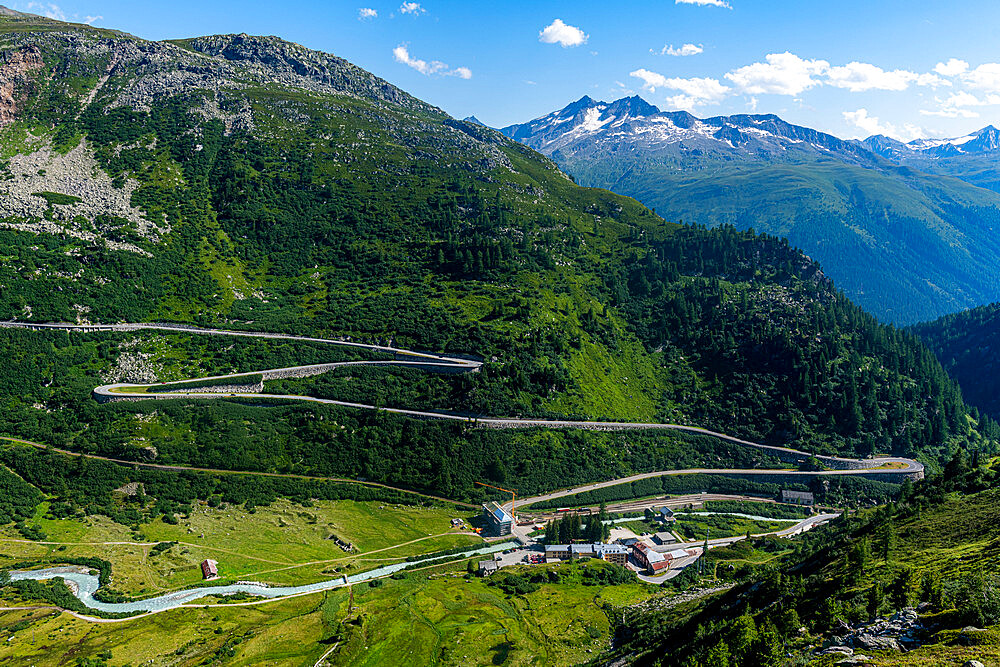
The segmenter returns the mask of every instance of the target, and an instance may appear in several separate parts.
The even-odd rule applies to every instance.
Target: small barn
[[[655,516],[657,520],[663,523],[671,523],[676,521],[673,510],[669,508],[664,506],[656,510]]]
[[[218,565],[217,561],[210,559],[206,559],[201,563],[201,567],[203,574],[203,579],[210,580],[219,578],[218,571]]]

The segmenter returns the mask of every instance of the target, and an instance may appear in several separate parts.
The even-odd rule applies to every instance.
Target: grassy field
[[[453,664],[554,665],[576,664],[596,655],[609,644],[610,622],[603,608],[605,604],[620,607],[650,597],[651,589],[639,584],[611,587],[586,587],[578,583],[548,584],[525,596],[510,597],[478,580],[467,582],[447,572],[432,578],[394,582],[384,591],[375,589],[354,597],[360,624],[353,627],[338,655],[337,663],[354,665]],[[556,567],[564,571],[582,567],[600,567],[604,564],[593,563],[585,566],[565,564]]]
[[[387,579],[378,587],[367,585],[257,605],[180,609],[116,623],[97,624],[45,609],[0,612],[0,636],[14,638],[0,643],[0,663],[45,666],[74,664],[77,659],[110,654],[109,665],[193,665],[202,664],[311,666],[331,647],[337,647],[327,660],[334,665],[481,665],[576,665],[598,655],[608,644],[612,627],[605,607],[617,608],[649,598],[657,592],[641,583],[610,587],[582,586],[578,583],[548,584],[525,596],[510,597],[479,579],[465,579],[463,561],[395,580]],[[565,564],[556,566],[566,572],[573,568],[606,566],[595,562],[585,566]]]
[[[793,524],[787,521],[764,521],[749,519],[743,517],[726,515],[706,515],[694,513],[676,513],[677,521],[672,525],[672,529],[684,538],[691,540],[704,539],[707,529],[711,538],[718,538],[749,534],[761,534],[789,528]]]
[[[962,497],[953,496],[933,511],[913,518],[900,526],[898,543],[891,550],[892,560],[906,563],[921,570],[932,569],[946,576],[972,571],[995,571],[1000,562],[1000,491],[993,489],[974,495]]]
[[[675,515],[678,521],[668,525],[639,518],[632,521],[617,523],[615,527],[629,529],[638,535],[653,534],[663,531],[674,532],[686,540],[704,540],[706,528],[710,530],[710,538],[717,538],[744,535],[748,532],[752,534],[762,534],[787,528],[794,524],[789,521],[765,521],[750,519],[743,517],[718,514],[713,515],[679,512]]]
[[[356,572],[417,555],[457,546],[482,544],[483,540],[471,532],[452,529],[450,519],[458,515],[454,510],[386,504],[377,502],[322,501],[306,507],[283,500],[250,513],[241,507],[215,508],[198,504],[189,516],[173,526],[158,520],[135,531],[100,516],[79,520],[44,518],[45,505],[40,506],[36,521],[53,544],[27,543],[12,528],[0,529],[0,566],[18,561],[37,559],[57,559],[61,556],[96,556],[113,563],[113,587],[122,592],[143,595],[194,585],[201,581],[200,562],[206,558],[217,559],[223,579],[251,579],[277,584],[298,584],[327,579],[340,572]],[[159,555],[150,555],[153,545],[160,542],[178,543]],[[330,537],[334,535],[356,547],[354,552],[344,552]]]

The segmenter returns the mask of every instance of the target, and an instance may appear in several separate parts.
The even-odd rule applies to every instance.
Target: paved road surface
[[[94,394],[107,399],[164,400],[183,398],[252,398],[305,401],[396,413],[414,417],[468,422],[480,426],[498,428],[566,428],[604,430],[675,430],[707,435],[729,442],[766,451],[809,457],[813,453],[787,448],[764,445],[695,426],[661,423],[553,420],[469,416],[446,412],[401,409],[306,396],[248,392],[174,391],[170,393],[145,394],[141,389],[151,385],[116,383],[95,387]],[[253,372],[196,378],[157,385],[161,387],[205,380],[245,379],[249,376],[275,374],[286,371],[321,372],[348,365],[394,365],[460,372],[476,372],[483,366],[481,361],[461,357],[414,351],[396,347],[289,334],[212,329],[183,325],[144,323],[133,323],[102,325],[82,325],[63,323],[39,324],[9,321],[0,323],[0,327],[39,330],[59,330],[89,332],[151,330],[210,335],[288,340],[357,348],[394,354],[397,358],[392,360],[343,362],[302,366]],[[897,467],[881,469],[880,473],[907,475],[924,471],[921,463],[909,459],[895,458],[861,460],[838,457],[820,457],[823,461],[838,467],[878,468],[888,465]],[[601,484],[607,485],[662,475],[662,471]],[[831,470],[823,474],[864,474],[864,470]],[[602,488],[599,484],[574,491]],[[713,470],[713,472],[734,472],[734,470]],[[685,472],[704,472],[703,468]],[[570,493],[559,492],[553,498]],[[802,472],[796,474],[807,475],[815,474]]]
[[[639,579],[647,583],[660,584],[679,575],[684,569],[697,561],[705,544],[704,540],[697,542],[690,542],[670,545],[670,550],[681,549],[699,549],[699,554],[674,561],[666,573],[654,576],[639,574]],[[752,535],[752,537],[760,537],[772,535],[782,537],[792,537],[805,532],[840,516],[840,513],[825,513],[810,517],[799,522],[794,526],[777,531]],[[747,538],[744,535],[709,540],[709,549],[728,546]]]

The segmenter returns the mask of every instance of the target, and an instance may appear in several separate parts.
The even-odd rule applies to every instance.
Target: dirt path
[[[255,471],[243,471],[149,463],[125,460],[71,451],[16,437],[0,436],[0,440],[33,447],[66,456],[98,460],[122,465],[142,468],[183,472],[185,471],[224,475],[257,476],[279,478],[287,478],[317,481],[325,481],[381,488],[470,508],[479,508],[476,505],[376,482],[364,482],[347,478]]]
[[[315,565],[324,565],[349,560],[375,560],[373,559],[366,559],[355,556],[344,556],[333,559],[327,559],[294,564],[284,567],[254,572],[246,575],[246,577],[255,577],[264,574],[268,574]],[[470,534],[449,531],[435,535],[430,535],[394,545],[358,554],[358,556],[367,556],[371,554],[380,553],[393,550],[402,547],[430,539],[451,535]],[[401,556],[397,558],[379,559],[380,560],[401,560],[406,558],[406,556]],[[469,545],[469,549],[476,548],[474,545]]]

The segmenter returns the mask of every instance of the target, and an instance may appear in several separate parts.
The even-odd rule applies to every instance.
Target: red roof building
[[[219,578],[218,577],[217,561],[210,559],[206,559],[201,563],[201,567],[203,574],[203,578],[206,580]]]

